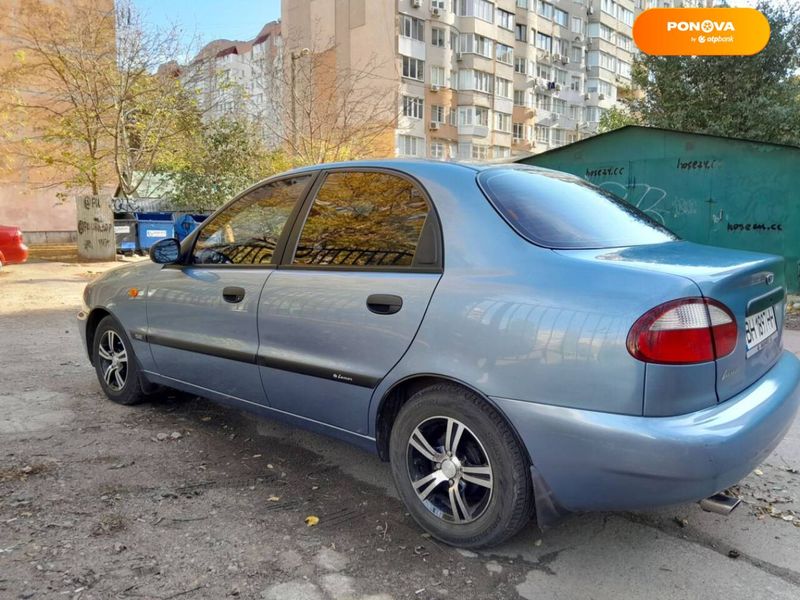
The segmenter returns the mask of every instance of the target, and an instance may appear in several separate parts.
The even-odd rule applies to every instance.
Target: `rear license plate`
[[[777,323],[775,317],[774,307],[770,307],[753,315],[746,317],[745,321],[746,331],[746,356],[749,357],[758,352],[762,347],[762,343],[777,332]]]

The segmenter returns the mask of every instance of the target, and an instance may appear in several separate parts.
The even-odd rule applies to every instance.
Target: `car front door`
[[[417,183],[399,173],[382,170],[340,170],[326,172],[318,178],[293,229],[282,264],[269,278],[262,293],[258,317],[260,342],[258,361],[271,408],[361,435],[368,432],[367,414],[370,398],[375,387],[404,354],[416,334],[442,270],[441,233],[433,206]]]
[[[202,388],[197,392],[212,391],[224,398],[266,404],[265,397],[256,362],[258,346],[257,319],[258,303],[264,284],[275,269],[287,223],[293,223],[312,175],[306,175],[267,183],[245,194],[208,220],[194,239],[194,244],[183,265],[170,265],[162,269],[149,283],[147,301],[148,328],[147,335],[157,372],[169,382],[183,382]]]

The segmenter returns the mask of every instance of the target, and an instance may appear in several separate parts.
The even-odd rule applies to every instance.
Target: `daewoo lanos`
[[[112,401],[134,405],[159,386],[173,387],[341,438],[378,453],[390,466],[399,494],[418,523],[441,541],[468,548],[500,543],[524,526],[535,511],[541,523],[559,512],[637,509],[703,499],[739,481],[777,445],[791,424],[800,403],[800,362],[781,347],[785,299],[783,261],[780,257],[686,243],[624,201],[568,174],[520,166],[472,166],[450,163],[396,160],[323,165],[289,172],[256,185],[221,208],[180,245],[170,238],[155,244],[150,261],[114,269],[87,286],[80,319],[83,336],[103,390]]]

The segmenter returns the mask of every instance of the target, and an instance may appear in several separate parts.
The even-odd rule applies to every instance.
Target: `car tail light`
[[[636,358],[645,362],[668,364],[687,364],[707,362],[726,356],[734,350],[737,339],[737,327],[735,318],[729,309],[715,300],[699,298],[684,298],[662,304],[650,310],[637,320],[628,334],[627,345],[629,352]]]

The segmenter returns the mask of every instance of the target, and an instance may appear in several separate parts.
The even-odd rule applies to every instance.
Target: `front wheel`
[[[94,334],[92,354],[96,371],[101,387],[108,398],[116,403],[124,405],[133,405],[141,402],[146,398],[142,389],[139,376],[139,368],[129,340],[123,329],[113,317],[107,316],[100,321]]]
[[[401,497],[415,520],[433,536],[451,545],[474,548],[499,544],[517,533],[530,519],[533,501],[531,481],[527,459],[509,426],[496,410],[472,392],[452,384],[441,384],[418,391],[402,408],[393,426],[390,441],[390,457],[393,477]]]

